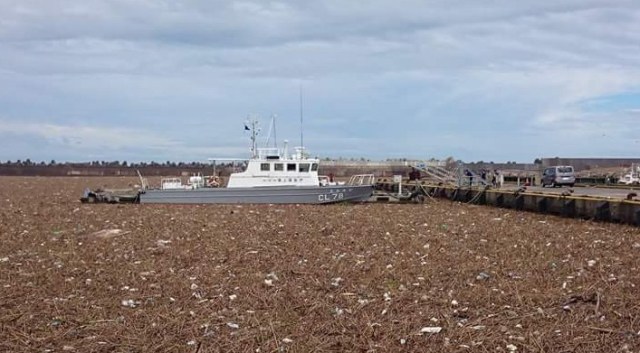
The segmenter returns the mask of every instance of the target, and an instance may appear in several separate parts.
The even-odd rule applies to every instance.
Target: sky
[[[640,2],[636,0],[484,0],[331,1],[95,0],[0,0],[0,161],[30,158],[34,161],[203,161],[211,157],[248,157],[249,137],[243,126],[249,115],[261,121],[260,144],[265,144],[271,117],[275,115],[278,143],[288,138],[290,146],[300,145],[301,124],[305,146],[314,157],[385,159],[391,158],[442,159],[452,156],[463,161],[530,162],[539,157],[640,157]],[[303,118],[301,123],[301,89]]]

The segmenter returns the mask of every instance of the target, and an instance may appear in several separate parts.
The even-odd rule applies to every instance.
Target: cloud
[[[33,136],[45,139],[62,145],[77,146],[82,146],[83,148],[100,149],[105,148],[114,150],[139,146],[143,146],[154,149],[166,149],[176,145],[175,143],[160,137],[141,131],[123,128],[103,128],[88,126],[68,126],[53,124],[23,123],[8,121],[5,120],[0,122],[0,134],[8,134]]]
[[[54,148],[61,149],[74,156],[91,156],[97,158],[129,158],[129,160],[141,160],[136,157],[136,152],[154,156],[156,160],[176,160],[203,161],[207,159],[202,156],[212,156],[211,153],[223,153],[224,158],[230,156],[236,157],[246,154],[244,149],[231,147],[211,146],[191,146],[181,141],[174,140],[150,131],[115,127],[77,126],[50,124],[24,123],[0,120],[0,135],[6,143],[0,143],[4,149],[10,148],[10,141],[16,141],[10,137],[25,139],[33,139]],[[35,152],[37,148],[30,152]]]
[[[406,1],[401,4],[380,0],[363,3],[336,1],[225,1],[99,0],[76,1],[8,0],[0,4],[0,116],[21,124],[20,129],[37,143],[54,143],[49,150],[58,152],[57,160],[83,148],[99,150],[106,145],[105,130],[116,142],[118,153],[156,159],[158,154],[211,156],[206,151],[233,148],[242,152],[247,139],[236,131],[247,113],[279,114],[278,137],[298,137],[298,91],[301,83],[305,93],[305,118],[309,147],[321,155],[384,158],[392,156],[423,157],[456,155],[460,159],[531,160],[544,154],[596,154],[609,147],[595,147],[585,144],[558,151],[556,135],[586,138],[599,129],[626,142],[629,134],[618,134],[617,121],[634,121],[609,104],[596,113],[587,102],[640,90],[640,6],[634,0],[502,1]],[[136,135],[151,147],[142,151],[128,141]],[[46,136],[37,126],[53,126]],[[519,148],[501,148],[488,140]],[[624,109],[640,109],[631,101]],[[626,130],[638,134],[634,124]]]

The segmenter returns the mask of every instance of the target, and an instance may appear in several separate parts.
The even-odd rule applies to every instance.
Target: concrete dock
[[[583,187],[565,188],[520,187],[513,185],[509,185],[499,188],[477,186],[469,187],[462,187],[432,184],[422,181],[420,182],[406,182],[402,185],[403,193],[412,193],[416,195],[418,191],[427,197],[444,198],[454,201],[486,205],[569,217],[630,224],[640,226],[640,197],[640,191],[627,188]],[[381,183],[378,187],[385,190],[391,195],[397,190],[397,185]],[[373,195],[375,201],[385,201],[384,196],[377,196]],[[387,201],[393,201],[393,198],[386,198]],[[376,200],[376,197],[382,197],[383,199]]]

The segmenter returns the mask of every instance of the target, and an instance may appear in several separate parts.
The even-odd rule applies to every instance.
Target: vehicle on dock
[[[553,166],[544,169],[541,182],[542,187],[549,186],[553,187],[567,185],[571,187],[575,185],[576,180],[573,166]]]

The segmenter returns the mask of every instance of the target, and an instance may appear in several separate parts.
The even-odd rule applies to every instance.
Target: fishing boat
[[[624,174],[618,181],[618,183],[628,185],[636,185],[640,184],[640,166],[633,164],[632,164],[630,169],[628,173]]]
[[[138,202],[144,204],[275,204],[325,204],[343,202],[365,202],[373,195],[375,178],[372,174],[353,175],[347,182],[328,182],[325,177],[318,175],[319,158],[310,158],[304,147],[295,147],[290,154],[286,140],[283,148],[272,147],[258,148],[256,144],[257,130],[257,121],[251,121],[251,127],[245,126],[245,130],[251,130],[251,157],[246,159],[234,158],[209,158],[214,167],[213,175],[192,175],[185,184],[179,177],[162,178],[159,187],[149,187],[145,179],[141,178],[141,188],[135,196],[129,194],[124,198],[112,193],[96,193],[86,189],[82,202]],[[215,163],[221,161],[238,161],[243,160],[246,167],[242,171],[231,173],[225,184],[215,172]]]

